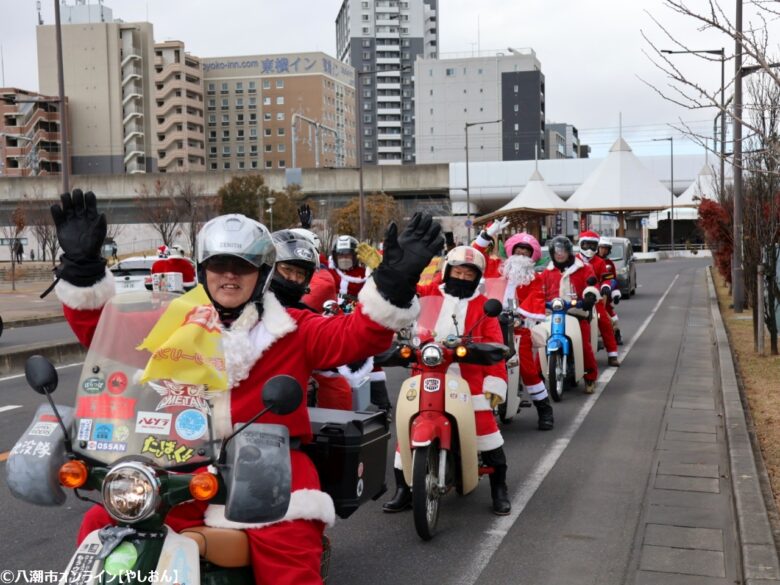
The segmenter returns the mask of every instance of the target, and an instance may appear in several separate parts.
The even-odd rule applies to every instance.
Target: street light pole
[[[69,183],[70,166],[68,140],[68,115],[66,109],[64,85],[63,60],[62,39],[60,13],[60,0],[54,0],[57,55],[59,100],[60,112],[61,147],[62,159],[61,168],[63,193],[70,192]]]
[[[268,211],[270,215],[270,231],[272,232],[274,231],[273,224],[273,204],[275,203],[276,199],[276,198],[272,196],[266,199],[269,205]]]
[[[733,221],[732,289],[734,313],[739,313],[743,312],[744,298],[744,291],[742,257],[742,233],[743,229],[742,206],[742,118],[742,62],[743,54],[741,38],[742,34],[742,0],[736,0],[735,37],[735,80],[733,113],[733,182],[734,188]]]
[[[470,192],[469,161],[469,152],[468,131],[470,127],[478,125],[484,125],[498,123],[502,123],[502,118],[497,120],[478,122],[466,122],[464,127],[465,131],[466,168],[466,191],[467,213],[467,237],[469,244],[472,240],[472,220],[471,215]]]

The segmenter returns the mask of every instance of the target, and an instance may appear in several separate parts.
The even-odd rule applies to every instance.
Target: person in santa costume
[[[166,250],[160,250],[160,258],[154,262],[151,268],[151,274],[180,273],[182,276],[182,287],[183,291],[189,291],[197,285],[196,268],[192,261],[184,256],[183,251],[179,245],[174,245],[170,247],[160,246]]]
[[[358,256],[358,239],[348,235],[342,235],[335,238],[329,262],[329,270],[335,281],[339,297],[351,296],[356,298],[368,277],[368,272],[365,266],[360,264]],[[385,373],[380,367],[375,367],[369,375],[370,383],[370,401],[378,408],[390,414],[392,407],[387,390]]]
[[[505,244],[508,257],[501,267],[500,272],[507,280],[504,305],[512,298],[516,299],[517,311],[525,317],[525,322],[514,331],[520,338],[517,350],[519,355],[520,371],[523,383],[537,410],[539,430],[552,430],[554,425],[553,410],[544,381],[539,371],[539,365],[533,353],[531,328],[536,322],[545,320],[545,302],[542,286],[542,279],[535,270],[535,264],[541,257],[541,246],[534,236],[526,233],[518,233],[508,239]]]
[[[566,236],[557,236],[548,242],[548,248],[551,260],[546,268],[541,274],[545,300],[549,302],[558,297],[573,303],[580,303],[581,315],[577,315],[582,334],[583,363],[585,371],[586,393],[591,394],[595,389],[595,382],[598,377],[598,368],[590,338],[590,314],[599,296],[599,290],[594,285],[598,282],[591,266],[574,255],[572,242]]]
[[[439,295],[444,297],[434,329],[437,340],[444,340],[449,335],[458,335],[466,331],[482,342],[503,343],[503,336],[497,319],[485,318],[483,308],[488,299],[478,291],[479,282],[485,269],[485,260],[480,252],[469,246],[458,246],[447,254],[443,270],[443,285],[417,285],[419,296]],[[504,360],[489,366],[462,363],[450,365],[450,373],[461,376],[469,385],[475,412],[477,439],[477,448],[481,453],[483,465],[495,468],[490,480],[493,513],[506,516],[511,510],[506,481],[507,465],[503,445],[504,441],[493,414],[493,409],[505,400],[507,389],[507,374]],[[405,482],[401,467],[400,454],[396,451],[395,464],[396,491],[394,497],[383,505],[383,512],[399,512],[411,507],[411,489]],[[455,315],[461,328],[457,330],[452,316]]]
[[[267,228],[255,221],[236,213],[209,220],[199,232],[197,251],[199,278],[220,318],[229,389],[213,401],[213,426],[218,438],[231,433],[234,424],[249,421],[262,407],[262,387],[269,378],[281,374],[291,375],[304,388],[314,368],[328,368],[379,353],[390,345],[394,331],[414,319],[419,309],[414,283],[433,255],[441,248],[440,226],[429,217],[417,213],[400,236],[394,223],[388,228],[385,260],[360,292],[360,302],[353,314],[328,319],[301,309],[285,309],[268,288],[273,274],[276,251]],[[223,506],[191,502],[172,508],[165,521],[175,530],[200,525],[246,529],[256,582],[266,584],[321,583],[320,570],[323,528],[334,521],[334,506],[329,496],[319,490],[319,479],[312,461],[300,450],[291,451],[292,491],[289,509],[283,521],[261,525],[242,525],[226,520]],[[83,346],[90,346],[104,303],[114,295],[114,281],[99,252],[106,235],[106,216],[98,214],[95,194],[75,191],[61,195],[61,204],[52,205],[52,214],[63,255],[57,268],[55,290],[62,303],[65,316]],[[310,442],[312,437],[307,408],[304,403],[290,415],[266,415],[262,422],[286,425],[291,437]],[[92,531],[112,523],[104,508],[96,505],[86,513],[79,534],[79,543]]]
[[[509,224],[509,220],[505,217],[494,222],[481,231],[473,243],[472,246],[483,253],[486,259],[486,267],[484,273],[484,278],[495,278],[501,275],[500,270],[503,260],[497,257],[491,255],[495,247],[496,238]]]
[[[605,298],[605,309],[611,320],[614,331],[614,335],[618,345],[623,345],[622,335],[619,326],[619,320],[614,307],[619,303],[622,296],[617,279],[617,270],[615,265],[609,256],[612,250],[612,242],[610,238],[605,237],[601,237],[599,241],[598,255],[604,261],[606,266],[605,281],[609,283],[611,287],[611,295]]]
[[[618,359],[618,347],[612,323],[605,306],[605,299],[611,297],[612,288],[609,282],[610,279],[607,266],[603,259],[597,254],[600,237],[596,232],[588,230],[580,233],[578,243],[581,251],[577,256],[582,262],[591,266],[597,279],[597,286],[600,291],[600,298],[595,307],[597,315],[599,331],[608,355],[608,366],[613,367],[619,367],[620,363]]]

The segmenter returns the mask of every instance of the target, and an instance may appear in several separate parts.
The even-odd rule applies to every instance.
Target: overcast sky
[[[658,0],[439,0],[439,37],[441,57],[446,59],[447,53],[527,47],[535,49],[546,78],[546,106],[548,121],[572,123],[580,129],[582,141],[592,144],[594,156],[602,156],[617,136],[619,115],[621,111],[625,136],[637,154],[653,154],[668,151],[668,143],[649,143],[650,138],[668,136],[673,132],[666,124],[680,120],[692,121],[699,129],[711,128],[715,110],[688,111],[665,101],[640,81],[639,76],[659,86],[665,81],[642,51],[650,51],[639,30],[643,30],[666,48],[662,33],[648,16],[647,10],[688,43],[702,49],[725,47],[732,54],[733,42],[712,32],[699,32],[695,24],[672,13]],[[128,22],[149,20],[154,26],[156,41],[182,39],[188,51],[201,57],[320,50],[335,56],[335,19],[342,0],[104,0],[116,16]],[[37,90],[36,43],[36,0],[0,0],[0,41],[4,53],[5,85]],[[676,56],[682,68],[710,89],[720,86],[720,67],[715,63],[704,63],[691,55]],[[42,0],[42,16],[46,24],[53,23],[53,0]],[[675,141],[675,152],[702,152],[701,148]],[[690,6],[706,6],[705,0],[690,0]],[[732,12],[733,1],[722,0],[722,4]]]

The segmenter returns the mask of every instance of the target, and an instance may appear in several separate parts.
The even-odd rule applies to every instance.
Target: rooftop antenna
[[[39,25],[43,25],[43,21],[41,11],[41,1],[37,0],[36,5],[36,7],[38,15],[38,23]]]
[[[619,137],[622,138],[622,112],[619,112]]]
[[[538,171],[538,142],[539,141],[535,142],[535,170]]]

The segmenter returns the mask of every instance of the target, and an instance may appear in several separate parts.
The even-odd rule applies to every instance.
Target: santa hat
[[[545,312],[545,299],[541,287],[534,287],[532,291],[528,294],[518,308],[517,311],[527,318],[539,321],[543,321],[546,317]]]
[[[590,241],[598,243],[600,238],[598,233],[588,230],[589,231],[584,231],[579,234],[578,242]]]

